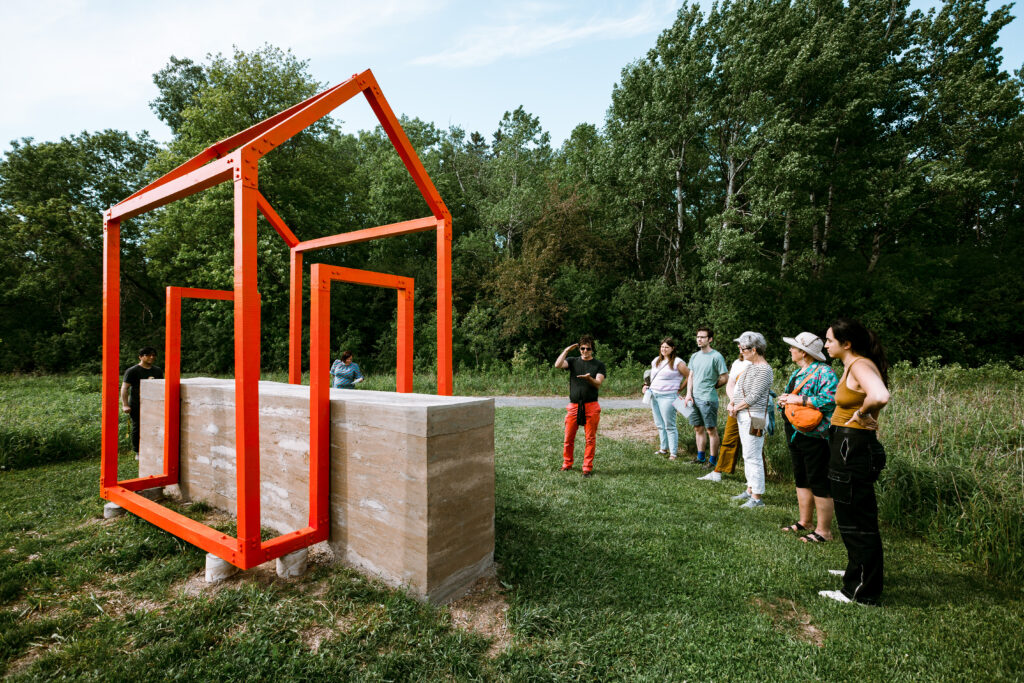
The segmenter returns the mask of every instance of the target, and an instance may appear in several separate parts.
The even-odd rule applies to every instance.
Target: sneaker
[[[709,461],[705,461],[702,465],[705,469],[710,469],[714,468],[715,464]]]
[[[766,506],[763,500],[751,498],[739,507],[743,508],[750,509]]]
[[[721,473],[713,471],[703,476],[698,478],[700,480],[714,482],[721,482],[722,478]]]
[[[560,469],[559,471],[564,472],[572,470],[572,465],[563,465]]]
[[[748,491],[744,490],[739,494],[731,497],[730,499],[736,501],[745,501],[751,499],[751,495]]]
[[[655,455],[662,456],[666,456],[669,455],[669,451],[664,449],[660,449],[653,454]]]
[[[845,576],[845,570],[837,569],[832,569],[828,570],[829,575],[839,576],[841,576],[839,577]]]
[[[821,590],[818,594],[823,597],[831,599],[841,603],[851,603],[853,601],[839,590]]]
[[[689,464],[703,465],[707,461],[695,457],[693,460],[691,460]]]
[[[591,470],[587,470],[582,472],[582,476],[585,478],[589,478],[592,477],[593,473]]]

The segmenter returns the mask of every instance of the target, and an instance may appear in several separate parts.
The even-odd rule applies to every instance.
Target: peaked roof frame
[[[100,494],[110,501],[244,570],[327,538],[329,527],[326,485],[311,486],[309,527],[263,542],[260,538],[259,409],[258,384],[260,377],[260,297],[257,287],[257,214],[263,215],[291,249],[289,340],[289,382],[301,383],[302,254],[316,249],[429,230],[436,230],[437,286],[437,394],[453,394],[451,280],[452,217],[369,69],[365,71],[212,146],[104,212],[103,302],[103,372]],[[141,496],[138,491],[176,483],[178,453],[165,453],[165,473],[118,482],[118,451],[120,319],[120,222],[227,181],[234,186],[234,287],[231,291],[234,313],[236,474],[238,534],[234,539]],[[359,93],[365,97],[432,213],[424,218],[300,242],[258,189],[258,160]],[[168,457],[175,458],[174,468],[166,467]]]

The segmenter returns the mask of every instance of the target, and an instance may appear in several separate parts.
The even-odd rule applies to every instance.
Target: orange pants
[[[600,405],[597,401],[584,404],[586,420],[585,431],[585,443],[583,467],[583,471],[587,472],[593,470],[593,463],[596,447],[596,436],[600,415]],[[563,450],[563,460],[565,466],[572,466],[574,461],[574,446],[578,427],[577,420],[577,404],[569,403],[566,408],[567,414],[565,421],[565,432]]]
[[[722,436],[719,451],[717,464],[714,471],[721,473],[734,473],[735,469],[737,456],[740,450],[740,443],[738,425],[736,418],[732,416],[729,416]]]

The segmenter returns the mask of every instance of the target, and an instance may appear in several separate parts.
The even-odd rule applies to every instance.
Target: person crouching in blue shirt
[[[355,385],[363,381],[364,377],[360,370],[358,364],[352,361],[352,352],[346,350],[342,354],[340,360],[335,360],[332,364],[330,371],[332,378],[332,388],[354,388]]]

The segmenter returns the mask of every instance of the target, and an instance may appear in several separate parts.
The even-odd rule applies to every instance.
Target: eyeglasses
[[[581,351],[587,351],[592,350],[592,347],[586,346],[582,346],[580,347],[579,347]]]
[[[742,351],[748,351],[753,349],[753,347],[747,346],[739,346],[739,349]]]

